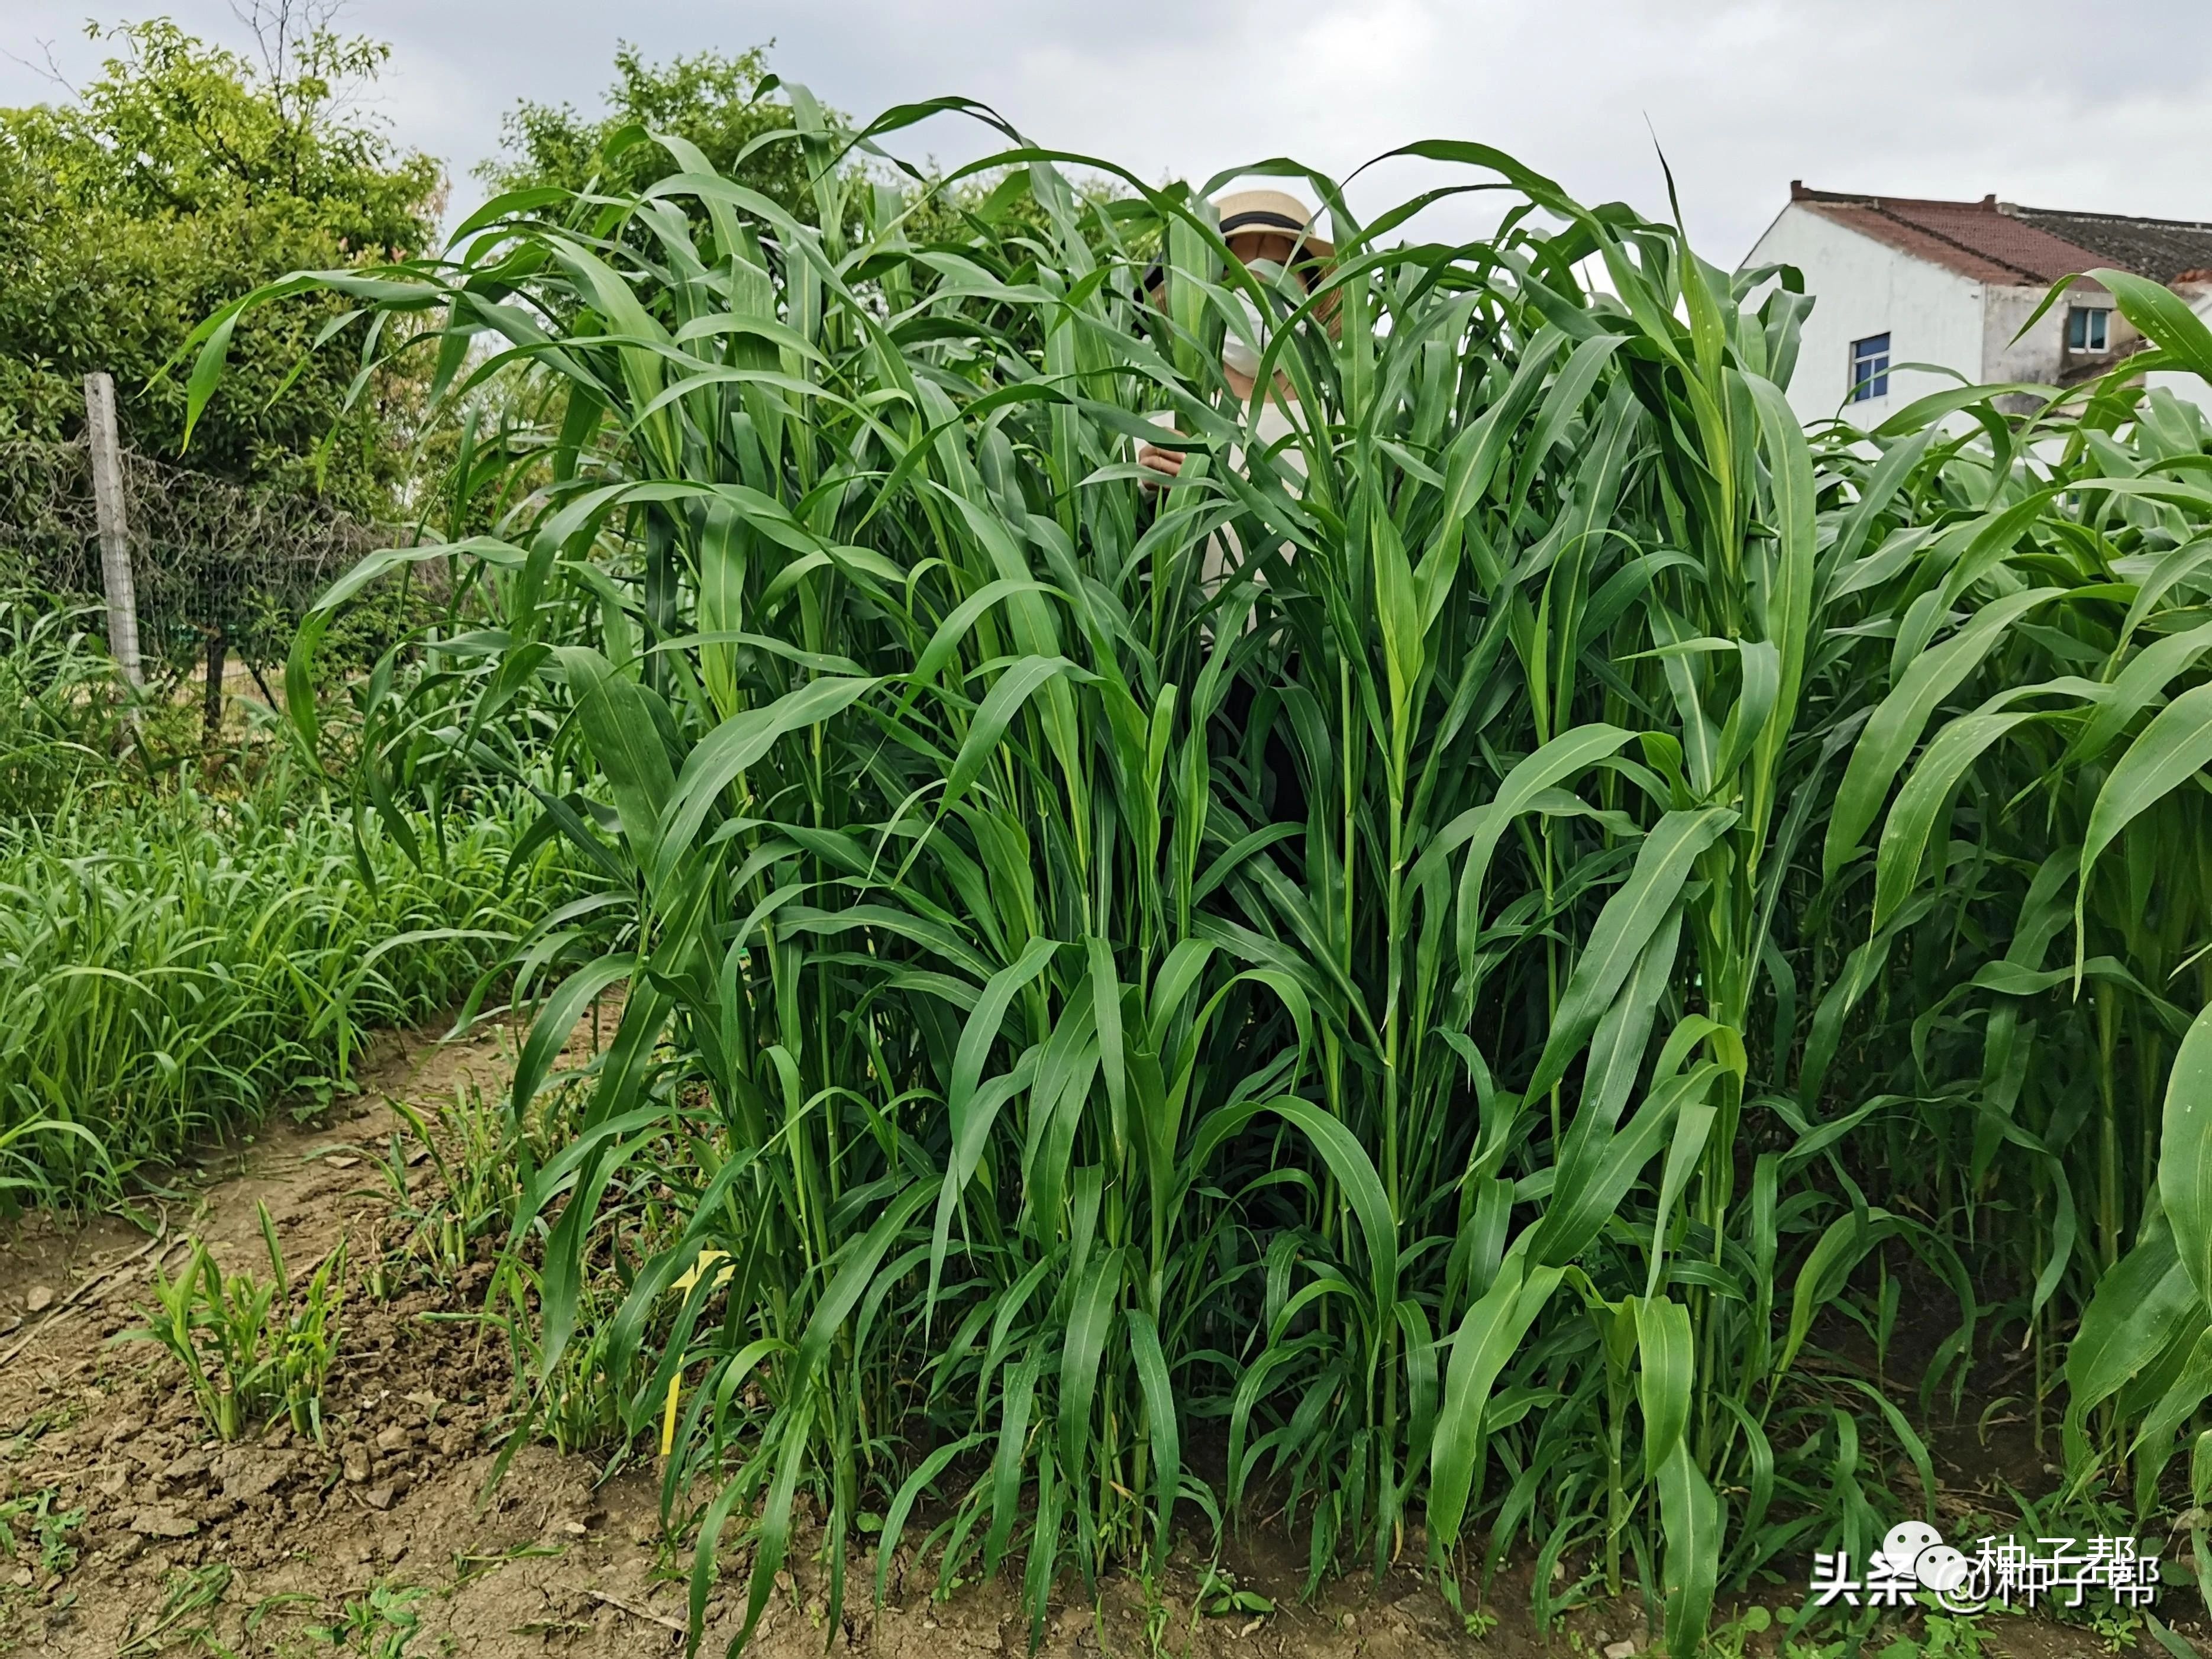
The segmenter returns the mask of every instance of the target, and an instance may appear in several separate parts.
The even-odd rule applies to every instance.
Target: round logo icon
[[[1915,1559],[1914,1575],[1923,1586],[1943,1596],[1960,1589],[1969,1577],[1971,1565],[1966,1557],[1956,1548],[1940,1543],[1923,1550]]]
[[[1887,1565],[1898,1575],[1918,1577],[1917,1564],[1925,1552],[1942,1547],[1943,1541],[1936,1528],[1924,1522],[1905,1521],[1893,1528],[1885,1537],[1881,1553]]]

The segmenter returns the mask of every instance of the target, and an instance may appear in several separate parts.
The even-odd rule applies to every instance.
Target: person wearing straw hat
[[[1214,200],[1219,230],[1231,254],[1247,266],[1265,263],[1296,273],[1310,292],[1319,280],[1324,262],[1334,254],[1333,245],[1311,229],[1312,212],[1295,197],[1279,190],[1257,189],[1231,192]],[[1249,405],[1256,386],[1261,355],[1232,329],[1224,337],[1221,365],[1231,391]],[[1293,431],[1284,404],[1297,401],[1288,379],[1279,373],[1255,420],[1255,434],[1265,447],[1278,444]],[[1180,476],[1184,457],[1180,452],[1146,443],[1138,448],[1137,462],[1167,479]],[[1294,450],[1285,453],[1288,464],[1302,469],[1302,459]],[[1163,426],[1172,424],[1172,412],[1164,411],[1153,418]],[[1209,578],[1218,580],[1219,569],[1209,569]],[[1241,465],[1241,456],[1232,455],[1231,465]]]
[[[1295,197],[1273,189],[1235,191],[1214,201],[1220,233],[1231,256],[1248,267],[1270,265],[1296,276],[1309,295],[1317,287],[1335,248],[1311,228],[1311,211]],[[1254,410],[1267,328],[1249,295],[1238,295],[1249,323],[1249,338],[1232,327],[1224,334],[1220,366],[1228,388],[1251,415],[1251,435],[1262,452],[1279,453],[1285,468],[1303,478],[1305,456],[1291,439],[1296,430],[1290,412],[1298,403],[1293,385],[1279,370]],[[1269,730],[1260,757],[1262,805],[1279,821],[1297,822],[1307,817],[1306,795],[1293,757],[1279,732]],[[1200,580],[1205,592],[1215,593],[1243,558],[1232,532],[1224,527],[1210,536],[1200,556]],[[1153,476],[1147,486],[1164,489],[1182,475],[1184,453],[1149,443],[1139,444],[1135,459]],[[1240,674],[1231,681],[1222,713],[1231,730],[1244,732],[1253,716],[1257,688]],[[1232,446],[1225,460],[1231,469],[1243,469],[1244,451]],[[1164,410],[1148,418],[1172,431],[1175,412]],[[1332,325],[1333,299],[1316,310],[1325,328]],[[1243,626],[1249,630],[1254,620],[1247,611]]]

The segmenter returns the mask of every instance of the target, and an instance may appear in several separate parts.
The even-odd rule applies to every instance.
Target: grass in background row
[[[71,1201],[118,1193],[134,1165],[175,1156],[196,1137],[255,1120],[291,1091],[346,1079],[371,1030],[417,1020],[453,1004],[539,913],[559,860],[548,848],[507,878],[517,829],[498,811],[447,835],[441,855],[414,864],[379,823],[356,826],[349,810],[312,787],[276,779],[234,800],[186,790],[163,798],[118,791],[75,799],[48,818],[0,820],[0,1198]]]

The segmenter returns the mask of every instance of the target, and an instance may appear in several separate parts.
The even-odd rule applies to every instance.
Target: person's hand
[[[1136,459],[1139,465],[1162,476],[1162,482],[1179,477],[1184,460],[1183,454],[1178,451],[1164,449],[1150,444],[1142,444],[1138,448]]]

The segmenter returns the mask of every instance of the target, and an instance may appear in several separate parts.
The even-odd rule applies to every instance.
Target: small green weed
[[[203,1420],[222,1439],[230,1442],[282,1410],[296,1432],[322,1439],[321,1395],[338,1337],[346,1248],[343,1241],[321,1261],[301,1294],[295,1298],[266,1205],[258,1214],[272,1275],[265,1283],[246,1273],[225,1275],[202,1240],[192,1240],[191,1261],[173,1281],[157,1271],[150,1323],[117,1340],[154,1341],[182,1365]]]
[[[453,1587],[457,1587],[517,1561],[536,1559],[557,1559],[566,1553],[563,1546],[527,1543],[505,1551],[478,1553],[456,1550],[452,1555]]]
[[[1771,1610],[1756,1603],[1741,1608],[1733,1617],[1712,1627],[1704,1650],[1710,1659],[1742,1659],[1753,1637],[1770,1631],[1774,1622]]]
[[[337,1620],[329,1626],[309,1626],[308,1635],[332,1647],[363,1654],[369,1659],[403,1659],[410,1643],[420,1634],[420,1603],[429,1593],[423,1586],[373,1586],[367,1596],[346,1601]]]
[[[1239,1587],[1234,1573],[1217,1565],[1209,1566],[1203,1575],[1197,1595],[1198,1605],[1206,1616],[1217,1618],[1270,1614],[1276,1609],[1273,1600],[1254,1590]]]
[[[1182,1639],[1182,1652],[1195,1651],[1198,1626],[1202,1618],[1245,1618],[1254,1625],[1276,1610],[1274,1601],[1258,1592],[1239,1587],[1235,1574],[1215,1560],[1203,1566]],[[1158,1582],[1153,1575],[1146,1574],[1143,1582],[1146,1604],[1144,1615],[1147,1651],[1157,1659],[1176,1651],[1169,1644],[1172,1619],[1170,1608],[1160,1595]]]
[[[33,1565],[40,1579],[73,1571],[77,1562],[78,1552],[68,1534],[83,1522],[87,1512],[82,1508],[63,1510],[54,1509],[58,1489],[46,1488],[33,1493],[24,1493],[0,1504],[0,1557]]]
[[[39,1440],[47,1433],[70,1426],[82,1414],[82,1407],[76,1401],[46,1405],[32,1414],[0,1443],[0,1460],[18,1461],[27,1456]]]
[[[438,1108],[433,1123],[414,1107],[395,1097],[390,1103],[432,1161],[439,1181],[435,1191],[425,1192],[410,1186],[409,1137],[395,1131],[378,1164],[391,1195],[390,1218],[407,1229],[396,1245],[386,1250],[377,1264],[381,1289],[388,1293],[415,1279],[448,1287],[477,1255],[480,1247],[505,1232],[520,1195],[514,1142],[503,1109],[473,1084],[456,1088],[452,1100]]]
[[[167,1584],[163,1601],[152,1625],[140,1632],[134,1618],[117,1650],[118,1659],[144,1659],[180,1642],[204,1642],[210,1634],[205,1624],[192,1625],[185,1622],[217,1607],[229,1589],[234,1570],[226,1564],[213,1563],[171,1574]]]
[[[289,1115],[296,1124],[306,1125],[325,1118],[337,1100],[355,1098],[360,1091],[342,1079],[318,1074],[295,1079],[295,1098],[288,1108]]]
[[[1920,1632],[1901,1629],[1877,1652],[1876,1659],[1983,1659],[1984,1651],[1979,1622],[1972,1618],[1950,1616],[1929,1609],[1924,1613]]]
[[[2145,1613],[2138,1608],[2112,1605],[2096,1607],[2090,1615],[2090,1626],[2107,1650],[2115,1654],[2137,1646],[2144,1627]]]

